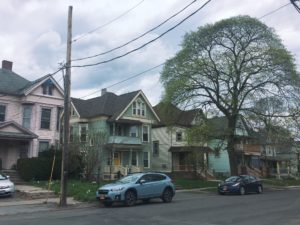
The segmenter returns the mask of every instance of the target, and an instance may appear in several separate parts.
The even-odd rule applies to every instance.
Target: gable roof
[[[4,69],[0,69],[0,93],[4,94],[17,95],[23,95],[22,90],[31,83],[31,82],[27,80],[19,75],[10,70]]]
[[[165,104],[161,102],[162,103],[160,103],[153,107],[155,112],[157,113],[161,120],[161,123],[156,127],[162,126],[166,126],[167,124],[183,126],[187,127],[192,126],[192,123],[196,117],[199,113],[203,114],[201,109],[196,109],[188,110],[184,111],[171,104]]]
[[[4,122],[1,122],[0,125],[0,139],[17,139],[22,140],[33,139],[38,138],[38,135],[23,127],[19,124],[14,121],[8,121]],[[16,130],[21,131],[19,132],[14,132],[12,129],[11,131],[7,131],[4,129],[8,127],[10,127],[15,129]]]
[[[72,98],[72,102],[77,112],[79,113],[80,117],[86,118],[90,118],[98,116],[106,116],[110,117],[110,120],[117,120],[120,115],[129,105],[141,92],[142,91],[135,91],[133,92],[132,92],[120,95],[119,96],[111,92],[107,92],[104,94],[102,96],[86,100],[79,99],[75,98]]]
[[[51,79],[60,92],[63,94],[63,90],[51,75],[46,75],[33,81],[29,81],[26,79],[17,74],[10,70],[4,69],[0,69],[0,93],[3,94],[15,95],[20,96],[25,95],[29,93],[35,88],[46,80]]]

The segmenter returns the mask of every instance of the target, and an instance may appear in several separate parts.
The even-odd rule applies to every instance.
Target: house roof
[[[158,116],[160,117],[161,121],[156,127],[165,126],[168,124],[188,127],[192,125],[192,123],[197,115],[203,111],[199,109],[185,110],[187,111],[182,110],[171,104],[167,105],[163,103],[160,103],[153,107]]]
[[[32,83],[19,75],[10,70],[4,69],[0,69],[0,93],[5,94],[17,95],[21,95],[23,94],[22,90],[27,86],[31,84]]]
[[[20,95],[26,95],[26,93],[36,87],[39,83],[44,81],[45,80],[49,79],[53,80],[55,84],[61,93],[63,94],[63,90],[62,89],[59,85],[53,78],[51,75],[46,75],[37,79],[33,81],[29,81],[26,79],[17,74],[10,70],[4,69],[0,69],[0,93],[5,94],[22,96]]]
[[[72,102],[78,113],[79,113],[80,117],[86,118],[90,118],[98,116],[106,116],[110,117],[110,120],[115,120],[120,114],[128,105],[140,92],[141,91],[135,91],[133,92],[127,93],[119,96],[113,93],[109,92],[107,92],[103,95],[102,96],[86,100],[79,99],[75,98],[72,98]]]
[[[19,124],[14,121],[8,121],[4,122],[1,122],[0,125],[0,139],[15,139],[22,140],[33,139],[38,138],[38,135],[23,127]],[[11,127],[15,128],[20,132],[6,131],[3,129],[7,127]]]

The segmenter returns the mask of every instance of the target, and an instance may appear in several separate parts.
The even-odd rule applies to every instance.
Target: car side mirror
[[[6,176],[7,179],[11,178],[9,177],[11,176]]]
[[[141,179],[139,182],[141,185],[145,183],[147,181],[145,179]]]

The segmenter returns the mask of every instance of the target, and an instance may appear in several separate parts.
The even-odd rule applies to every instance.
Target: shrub
[[[29,158],[19,159],[17,163],[17,167],[19,171],[21,178],[25,180],[25,181],[36,180],[48,180],[51,174],[54,153],[51,149],[51,151],[43,152],[39,157],[35,158]],[[61,152],[57,152],[56,155],[56,159],[53,172],[53,179],[60,179],[61,167]]]

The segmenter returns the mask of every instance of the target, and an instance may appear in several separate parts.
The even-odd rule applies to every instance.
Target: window
[[[42,152],[49,150],[49,141],[39,141],[39,153]]]
[[[48,95],[52,96],[53,94],[54,85],[51,79],[48,79],[47,81],[42,84],[42,88],[43,92],[44,95]]]
[[[72,143],[74,140],[74,133],[73,135],[74,130],[73,126],[70,126],[70,140],[68,140]],[[62,135],[61,134],[61,136],[62,136]]]
[[[60,116],[62,112],[62,108],[61,107],[57,107],[57,114],[56,127],[57,131],[59,131],[60,121]]]
[[[114,134],[114,125],[112,124],[109,125],[110,135],[113,136]]]
[[[74,108],[72,106],[70,111],[71,117],[77,116],[76,115],[76,113]]]
[[[24,105],[23,108],[23,124],[22,122],[23,127],[28,128],[26,129],[30,129],[31,119],[32,109],[32,105]]]
[[[51,112],[51,109],[47,108],[42,108],[41,117],[41,129],[50,129]]]
[[[136,166],[137,166],[137,153],[136,152],[132,152],[131,165]]]
[[[157,156],[155,157],[159,156],[159,141],[153,141],[153,156]]]
[[[4,105],[0,105],[0,122],[6,121],[5,120],[6,106]]]
[[[80,126],[80,142],[87,142],[87,133],[88,129],[87,124],[83,124],[81,125]]]
[[[149,140],[149,126],[145,125],[143,125],[143,142],[148,142]]]
[[[181,142],[182,140],[182,132],[176,132],[176,142]]]
[[[122,126],[121,125],[117,125],[116,129],[117,135],[118,136],[122,136]]]
[[[137,126],[131,126],[130,129],[130,135],[129,133],[130,137],[138,137],[138,131]]]
[[[149,156],[148,152],[144,152],[143,155],[143,162],[144,168],[149,168]]]
[[[146,115],[146,106],[144,102],[140,99],[137,99],[134,103],[133,101],[132,108],[132,114],[134,115],[141,116],[145,117]]]

